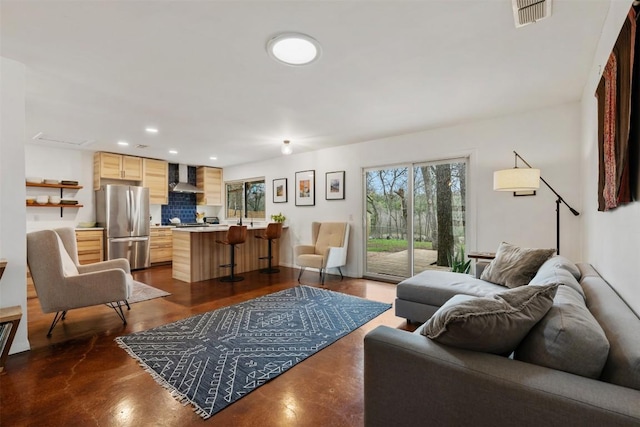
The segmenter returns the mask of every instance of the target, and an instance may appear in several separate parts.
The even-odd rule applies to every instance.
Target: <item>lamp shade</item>
[[[513,168],[511,169],[500,170],[494,172],[493,189],[496,191],[509,191],[513,192],[518,191],[525,191],[538,189],[540,185],[540,170],[532,168]]]
[[[292,153],[292,148],[289,140],[285,140],[284,142],[283,140],[283,145],[281,146],[281,150],[282,154],[287,155],[293,154]]]

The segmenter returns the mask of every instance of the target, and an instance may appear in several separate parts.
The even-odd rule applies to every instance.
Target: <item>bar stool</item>
[[[261,273],[265,273],[270,274],[279,272],[280,270],[272,267],[272,240],[280,238],[282,231],[282,223],[269,223],[264,233],[265,234],[256,234],[255,238],[263,239],[268,241],[268,256],[264,257],[259,257],[259,259],[268,259],[268,268],[261,270]]]
[[[235,282],[244,280],[244,277],[234,275],[235,267],[235,246],[244,243],[246,239],[247,230],[247,226],[230,226],[227,233],[226,240],[216,240],[217,243],[231,246],[230,247],[230,264],[224,264],[219,267],[231,267],[231,275],[220,278],[219,280],[223,282]]]

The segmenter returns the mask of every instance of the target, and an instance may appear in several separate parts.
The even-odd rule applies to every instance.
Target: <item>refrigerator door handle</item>
[[[111,242],[119,242],[138,241],[148,241],[150,237],[146,236],[144,237],[130,237],[112,238],[108,240]]]
[[[127,189],[127,204],[128,226],[128,231],[131,232],[133,231],[133,223],[132,225],[133,219],[133,202],[132,191],[129,189]]]

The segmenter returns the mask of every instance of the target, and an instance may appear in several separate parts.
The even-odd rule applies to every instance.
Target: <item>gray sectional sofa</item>
[[[413,333],[384,326],[377,327],[365,337],[365,426],[371,426],[600,426],[640,426],[640,319],[597,272],[588,264],[575,264],[565,258],[556,256],[546,261],[528,286],[560,283],[551,309],[530,331],[509,357],[444,345],[422,335],[424,324]],[[397,285],[396,315],[418,322],[425,322],[449,299],[458,294],[485,297],[504,291],[504,287],[462,274],[427,270]]]

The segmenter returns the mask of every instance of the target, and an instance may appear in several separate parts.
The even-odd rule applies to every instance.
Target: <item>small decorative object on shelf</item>
[[[279,223],[285,223],[283,222],[287,219],[286,218],[280,211],[280,213],[271,215],[271,219],[276,222]]]

